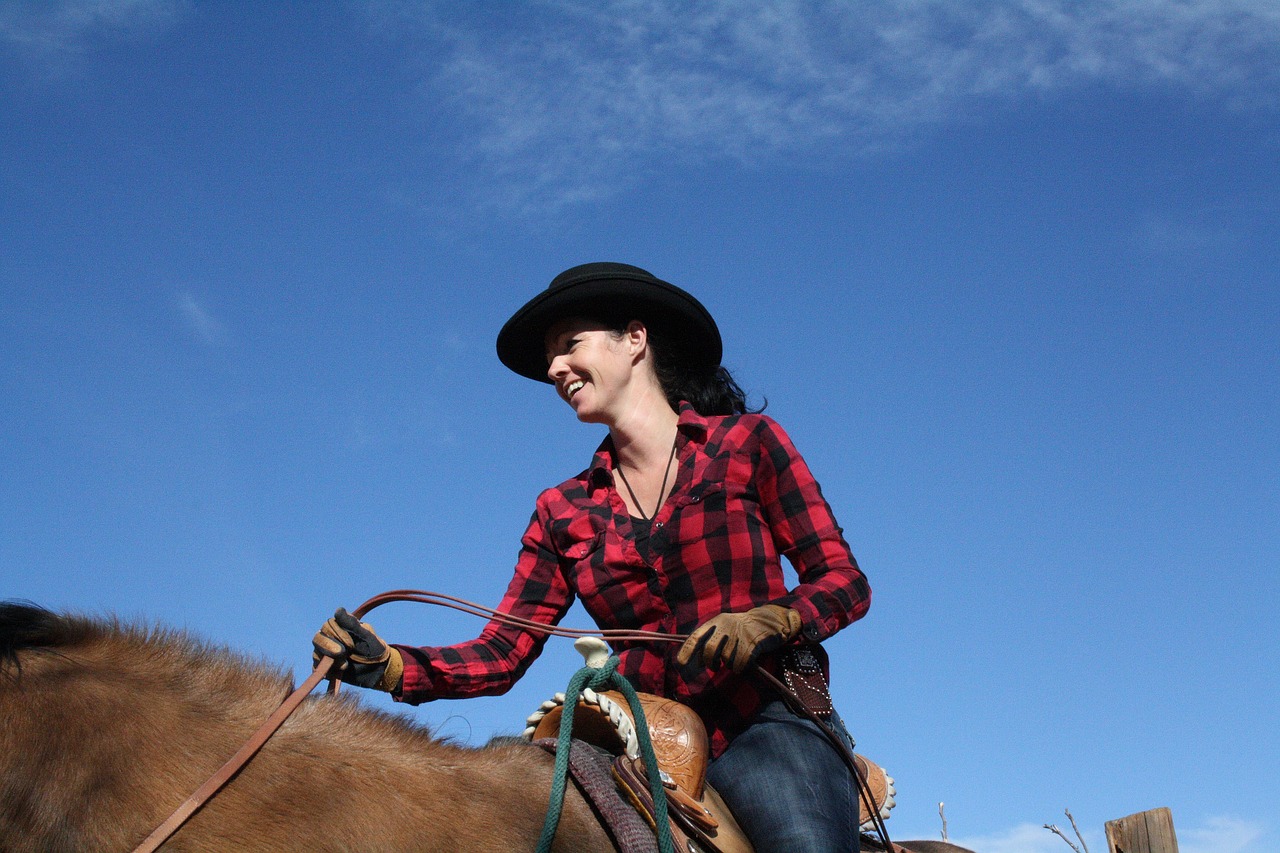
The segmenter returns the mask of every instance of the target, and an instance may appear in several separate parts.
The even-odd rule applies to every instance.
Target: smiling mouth
[[[582,380],[576,380],[568,384],[565,388],[565,395],[567,399],[571,399],[585,384]]]

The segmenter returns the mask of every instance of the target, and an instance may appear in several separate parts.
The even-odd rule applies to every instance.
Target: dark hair
[[[622,335],[631,319],[639,319],[645,323],[656,375],[670,406],[677,411],[681,401],[687,402],[702,416],[713,416],[763,412],[767,404],[767,398],[759,408],[750,408],[746,401],[746,394],[728,369],[719,365],[707,366],[699,365],[690,357],[678,338],[670,337],[660,328],[656,328],[641,318],[630,317],[626,320],[619,320],[616,314],[611,318],[599,320],[615,335]]]

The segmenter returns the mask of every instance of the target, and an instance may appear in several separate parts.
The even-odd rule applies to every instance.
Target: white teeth
[[[566,397],[571,397],[584,386],[584,382],[580,380],[576,380],[568,385],[565,389]]]

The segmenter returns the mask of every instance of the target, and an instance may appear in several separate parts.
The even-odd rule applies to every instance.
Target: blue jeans
[[[812,721],[795,715],[782,701],[774,701],[765,706],[748,729],[735,738],[724,753],[709,766],[707,780],[723,798],[758,853],[855,853],[859,850],[857,793],[851,774],[834,747]],[[837,734],[849,738],[842,721],[835,714],[830,721]]]

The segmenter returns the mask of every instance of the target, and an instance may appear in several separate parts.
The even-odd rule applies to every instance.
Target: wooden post
[[[1179,853],[1170,808],[1158,808],[1107,822],[1105,826],[1109,853]]]

